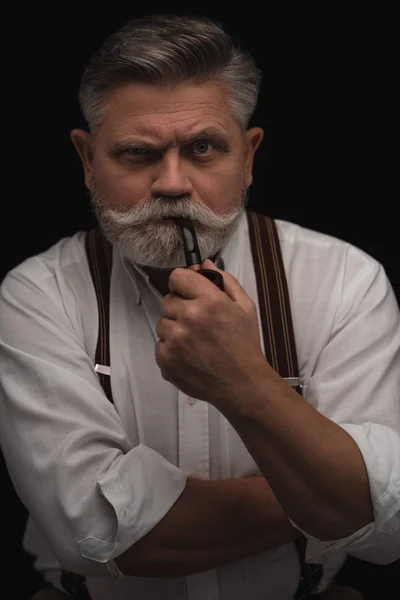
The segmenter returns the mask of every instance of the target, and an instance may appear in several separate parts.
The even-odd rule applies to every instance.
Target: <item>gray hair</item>
[[[201,83],[215,78],[228,86],[232,112],[239,121],[243,129],[247,127],[256,105],[261,80],[261,71],[257,68],[253,56],[241,49],[225,31],[220,24],[206,17],[175,15],[152,15],[132,20],[108,37],[89,62],[84,71],[79,92],[80,106],[91,131],[95,130],[101,118],[102,108],[107,95],[118,85],[132,81],[158,85],[191,82]]]

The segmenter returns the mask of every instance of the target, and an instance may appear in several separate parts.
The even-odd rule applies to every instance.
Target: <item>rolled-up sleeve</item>
[[[16,491],[30,514],[39,532],[64,569],[85,575],[107,574],[119,576],[114,559],[145,535],[166,515],[184,490],[187,476],[158,453],[142,445],[133,447],[117,412],[104,394],[83,341],[76,333],[63,307],[62,299],[50,274],[34,282],[19,270],[8,275],[2,284],[0,298],[0,430],[2,450]]]
[[[308,538],[307,560],[311,562],[318,561],[320,557],[341,550],[352,556],[378,564],[388,564],[400,558],[400,440],[397,433],[386,427],[373,424],[355,425],[345,425],[340,425],[351,435],[358,445],[365,463],[369,479],[370,490],[374,513],[374,522],[369,524],[345,538],[332,541],[321,541],[303,531]]]
[[[116,517],[117,529],[114,542],[110,547],[93,537],[87,537],[79,542],[80,553],[85,557],[100,562],[105,562],[125,551],[150,531],[165,515],[175,502],[184,489],[186,478],[182,471],[174,466],[149,447],[139,445],[116,460],[111,469],[101,476],[96,484],[100,493],[112,507]]]
[[[342,303],[335,319],[330,338],[319,358],[313,374],[305,383],[304,394],[307,400],[322,413],[340,425],[355,441],[363,458],[368,476],[374,521],[346,538],[322,542],[301,529],[308,539],[306,556],[308,561],[323,562],[330,554],[340,551],[377,564],[388,564],[400,558],[400,322],[398,305],[390,284],[382,267],[371,259],[361,270],[350,256],[348,270],[344,279]]]

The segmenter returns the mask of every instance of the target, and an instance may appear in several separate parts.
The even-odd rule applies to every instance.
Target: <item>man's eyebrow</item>
[[[111,144],[111,153],[117,153],[131,147],[138,148],[158,150],[162,151],[162,146],[154,141],[138,136],[130,136],[115,140]]]
[[[162,151],[169,147],[165,147],[154,139],[134,135],[123,137],[112,142],[111,147],[111,152],[116,153],[130,147],[148,149],[152,149],[156,151]],[[229,138],[226,132],[222,129],[214,127],[207,127],[196,132],[191,133],[186,136],[181,136],[178,142],[188,145],[192,144],[198,140],[214,140],[226,149],[230,147]]]
[[[184,141],[184,143],[192,143],[198,140],[204,140],[206,139],[215,140],[221,143],[227,147],[229,146],[229,138],[227,133],[222,129],[215,127],[207,127],[196,132],[190,134]]]

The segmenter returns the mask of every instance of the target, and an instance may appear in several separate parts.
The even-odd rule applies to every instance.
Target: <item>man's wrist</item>
[[[252,365],[236,377],[224,396],[220,400],[216,406],[226,417],[229,421],[233,422],[239,418],[257,418],[265,407],[268,398],[284,391],[286,385],[280,375],[273,370],[271,366],[267,363],[263,356],[261,360],[254,361]]]

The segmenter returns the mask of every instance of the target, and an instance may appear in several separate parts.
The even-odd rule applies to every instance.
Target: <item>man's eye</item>
[[[124,150],[124,153],[135,156],[145,156],[151,153],[149,149],[140,147],[132,147]]]
[[[204,141],[202,142],[197,142],[193,147],[193,153],[199,156],[204,155],[209,155],[216,148],[209,142]]]
[[[151,163],[158,160],[161,154],[155,149],[140,146],[136,147],[132,146],[124,149],[121,153],[120,157],[126,160],[127,163],[136,164],[146,164]]]

